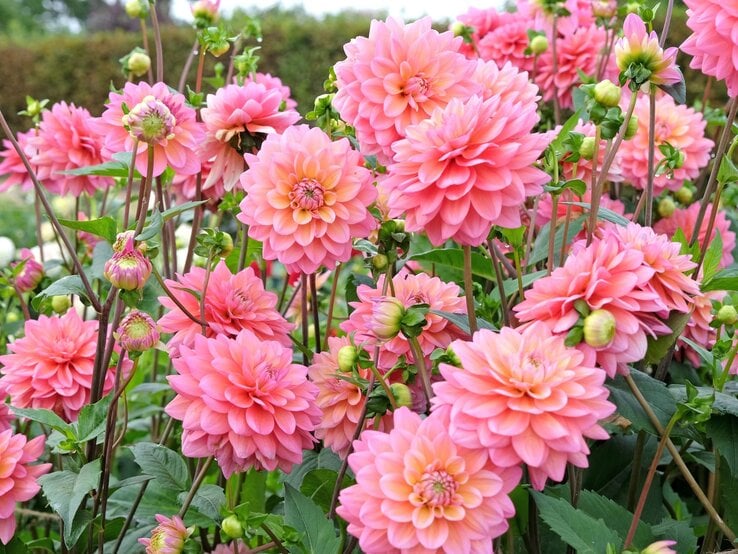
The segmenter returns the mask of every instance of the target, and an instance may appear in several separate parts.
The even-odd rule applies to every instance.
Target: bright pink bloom
[[[589,450],[585,439],[607,439],[610,435],[597,423],[616,409],[607,399],[609,393],[604,384],[606,373],[586,363],[582,353],[564,345],[564,337],[553,334],[544,323],[534,323],[521,331],[506,327],[498,333],[487,330],[478,331],[471,342],[456,341],[450,346],[461,361],[461,368],[441,363],[440,369],[445,381],[434,384],[434,410],[447,410],[450,419],[449,434],[460,444],[468,448],[486,450],[492,462],[500,467],[511,467],[525,462],[534,489],[543,490],[547,478],[557,481],[563,480],[567,462],[582,468],[587,467]]]
[[[654,194],[658,195],[666,189],[674,191],[680,189],[686,179],[695,179],[699,174],[701,169],[709,162],[711,150],[714,145],[713,141],[705,137],[706,122],[700,112],[696,112],[693,108],[676,104],[671,96],[663,94],[656,101],[655,150],[655,168],[665,158],[658,146],[668,143],[684,154],[684,162],[682,166],[674,170],[671,178],[666,172],[654,178]],[[637,189],[645,189],[648,179],[648,156],[649,98],[644,94],[636,102],[634,113],[638,119],[638,130],[633,138],[622,143],[619,152],[623,175]]]
[[[341,329],[347,333],[356,332],[354,337],[356,344],[380,344],[380,367],[384,370],[391,368],[401,356],[405,356],[409,362],[413,359],[408,341],[401,333],[389,341],[377,341],[377,337],[370,331],[375,301],[380,298],[384,280],[383,276],[378,279],[377,288],[361,284],[357,289],[358,301],[350,304],[354,309],[349,318],[341,324]],[[414,274],[400,273],[392,278],[396,298],[407,308],[419,304],[428,304],[431,310],[460,314],[466,314],[465,298],[460,297],[461,289],[454,283],[446,283],[425,273]],[[442,317],[428,312],[426,319],[428,323],[418,338],[423,354],[428,355],[436,348],[444,348],[450,344],[452,340],[466,336],[462,331]]]
[[[283,84],[282,80],[278,77],[274,76],[269,73],[256,72],[248,75],[245,82],[253,82],[261,84],[265,86],[267,90],[271,90],[275,89],[279,91],[282,99],[284,108],[286,111],[295,110],[297,106],[297,102],[292,99],[290,87]]]
[[[150,538],[141,538],[137,541],[146,547],[145,554],[178,554],[182,552],[185,542],[192,531],[186,528],[181,518],[176,515],[171,518],[158,514],[156,514],[156,521],[160,524],[153,530]]]
[[[631,13],[626,18],[623,25],[624,36],[615,43],[614,52],[618,69],[622,72],[627,70],[631,64],[641,65],[652,73],[648,80],[655,85],[673,84],[681,80],[682,76],[676,64],[678,49],[673,47],[663,50],[659,45],[659,39],[655,31],[648,33],[644,22],[638,15]]]
[[[14,278],[15,285],[20,292],[26,292],[34,290],[43,278],[43,265],[35,259],[30,249],[24,248],[20,250],[20,261],[12,264],[11,267],[15,267],[22,262],[23,266],[19,274]]]
[[[405,129],[407,137],[394,144],[395,160],[383,185],[390,193],[391,217],[405,215],[407,231],[426,231],[432,244],[438,246],[450,238],[464,245],[476,246],[485,241],[493,224],[513,228],[521,226],[519,207],[528,196],[541,192],[541,185],[549,180],[549,176],[533,166],[548,141],[545,135],[530,133],[538,120],[535,102],[519,104],[494,96],[486,100],[474,95],[467,100],[453,99],[444,109],[435,111],[431,118]]]
[[[38,152],[30,160],[38,178],[50,192],[63,195],[79,196],[83,193],[94,194],[97,190],[106,188],[113,184],[113,180],[108,177],[88,175],[78,176],[61,174],[61,172],[103,163],[102,146],[104,138],[98,131],[88,110],[63,102],[52,105],[51,109],[43,112],[42,119],[37,133],[31,133],[27,138],[29,148]]]
[[[345,138],[334,141],[322,130],[301,125],[289,129],[280,135],[269,135],[257,155],[245,154],[249,169],[241,175],[241,183],[248,196],[242,201],[238,219],[249,226],[249,236],[263,242],[264,259],[277,259],[286,266],[289,272],[314,273],[321,265],[331,269],[335,263],[347,261],[352,256],[352,239],[366,237],[377,223],[367,208],[376,199],[376,190],[372,185],[370,171],[363,166],[363,158]]]
[[[476,44],[481,59],[495,62],[500,68],[508,62],[522,71],[532,71],[534,55],[524,53],[529,46],[528,31],[531,23],[529,19],[520,13],[501,12],[498,17],[496,25],[480,38]]]
[[[220,6],[220,0],[198,0],[189,7],[194,18],[204,18],[212,22],[216,21],[218,19],[219,15],[218,11]]]
[[[479,9],[472,6],[465,14],[458,16],[458,21],[473,29],[472,37],[474,46],[478,44],[480,39],[497,27],[500,17],[500,13],[494,8]],[[473,45],[464,42],[459,50],[471,59],[476,59],[478,56],[474,49]]]
[[[0,431],[4,431],[11,428],[12,424],[16,417],[11,413],[9,404],[5,403],[8,396],[7,392],[1,382],[0,385]]]
[[[687,9],[687,25],[693,32],[681,46],[682,50],[693,57],[690,66],[716,78],[725,81],[728,88],[729,95],[734,98],[738,95],[738,43],[736,39],[735,30],[738,26],[738,6],[729,2],[721,2],[717,0],[686,0]]]
[[[725,297],[725,291],[709,291],[697,294],[693,299],[691,316],[682,334],[677,341],[677,347],[675,353],[675,358],[682,361],[685,357],[695,368],[701,367],[703,362],[699,354],[688,344],[681,339],[688,339],[707,350],[712,350],[716,340],[716,329],[709,325],[713,320],[713,301],[722,301]],[[734,363],[732,369],[738,370],[738,365]]]
[[[349,464],[356,476],[356,484],[341,491],[337,513],[349,523],[348,532],[359,538],[359,545],[365,554],[440,553],[492,553],[492,539],[504,533],[508,527],[507,519],[514,514],[514,508],[507,494],[517,485],[521,475],[519,468],[501,470],[489,464],[485,452],[468,450],[458,445],[439,413],[423,419],[405,407],[394,412],[394,429],[388,433],[364,431],[354,446],[355,452],[349,456]]]
[[[0,176],[5,176],[5,180],[0,180],[0,192],[4,192],[17,185],[24,191],[33,189],[33,183],[20,157],[9,139],[3,139],[2,144],[5,149],[0,152],[0,157],[4,159],[0,163]],[[28,141],[36,132],[32,130],[24,133],[20,132],[16,135],[17,142],[29,159],[33,157],[35,149],[29,147]]]
[[[13,434],[11,428],[0,432],[0,500],[0,543],[8,544],[14,535],[16,528],[15,511],[16,503],[30,500],[39,492],[40,488],[37,479],[48,472],[53,466],[49,463],[32,465],[44,452],[45,436],[39,436],[29,441],[23,434]]]
[[[492,97],[498,97],[502,103],[510,102],[524,105],[535,104],[540,100],[538,87],[530,82],[527,72],[522,72],[509,62],[500,67],[494,62],[488,62],[477,60],[473,76],[473,80],[481,87],[477,92],[485,101]]]
[[[286,472],[302,460],[302,451],[313,447],[314,439],[310,434],[320,420],[321,412],[315,402],[318,388],[307,380],[307,367],[292,363],[292,350],[274,341],[262,341],[250,331],[244,329],[234,339],[223,335],[210,339],[197,335],[192,348],[181,346],[181,357],[174,358],[173,365],[178,374],[167,377],[177,396],[165,407],[168,415],[183,422],[182,453],[190,457],[215,456],[225,476],[251,468],[274,470],[278,467]]]
[[[288,127],[300,119],[300,114],[293,110],[280,111],[280,106],[283,100],[282,91],[254,82],[247,82],[242,86],[234,84],[228,85],[207,96],[207,106],[200,111],[207,133],[205,141],[200,147],[199,152],[201,159],[213,161],[209,173],[203,185],[203,189],[210,189],[222,180],[226,191],[232,190],[245,168],[243,153],[256,153],[267,134],[284,132]]]
[[[28,320],[25,324],[25,336],[8,344],[9,353],[0,357],[3,375],[0,379],[0,386],[4,386],[11,399],[11,404],[21,408],[40,408],[52,410],[67,421],[74,421],[82,407],[89,403],[98,327],[97,320],[83,321],[75,310],[68,310],[65,315],[48,317],[41,314],[38,320]],[[110,366],[104,377],[103,395],[111,390],[114,384],[115,366]],[[127,360],[123,368],[125,372],[129,371],[132,364]]]
[[[380,162],[386,163],[393,158],[392,143],[404,136],[406,127],[416,124],[430,116],[436,108],[443,107],[453,98],[465,98],[477,88],[470,78],[474,67],[459,51],[463,40],[449,32],[439,33],[431,28],[431,18],[424,18],[406,25],[390,17],[386,22],[372,20],[368,37],[357,37],[343,47],[348,59],[335,64],[338,89],[333,104],[343,119],[354,127],[363,155],[376,154]]]
[[[182,94],[172,91],[163,83],[157,83],[152,86],[145,82],[129,83],[125,85],[122,94],[111,92],[103,115],[94,123],[97,130],[105,136],[103,154],[110,158],[114,153],[132,152],[138,138],[135,167],[142,175],[146,175],[147,167],[148,148],[154,148],[153,176],[160,176],[169,164],[177,174],[194,175],[200,170],[200,162],[194,150],[202,143],[204,135],[201,125],[196,121],[195,110],[185,105],[186,99]],[[129,112],[124,112],[123,103]]]
[[[672,237],[677,230],[681,229],[688,240],[691,240],[700,207],[698,202],[686,208],[677,208],[671,216],[660,220],[653,226],[656,232]],[[730,230],[730,225],[724,210],[718,209],[714,227],[710,237],[710,243],[719,233],[723,246],[723,253],[720,264],[721,269],[727,267],[734,262],[732,253],[736,244],[736,237],[734,232]],[[712,204],[709,204],[698,235],[699,245],[704,244],[709,222],[709,215],[712,209]]]
[[[274,340],[288,348],[292,344],[288,334],[293,328],[276,309],[277,295],[265,290],[261,279],[255,275],[254,270],[249,267],[234,275],[230,271],[225,262],[221,260],[211,273],[205,295],[205,317],[207,336],[223,335],[233,338],[243,329],[249,330],[260,340]],[[203,332],[201,325],[190,318],[165,295],[158,299],[168,311],[158,322],[162,331],[175,334],[167,344],[171,356],[177,356],[181,345],[194,348],[194,338]],[[204,289],[206,273],[204,268],[193,267],[188,273],[177,275],[177,279],[164,281],[168,288],[190,314],[199,320],[200,314],[200,301],[191,291],[201,295]]]

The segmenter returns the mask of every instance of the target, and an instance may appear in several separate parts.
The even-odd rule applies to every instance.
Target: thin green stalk
[[[558,194],[552,194],[552,212],[549,227],[548,248],[547,271],[547,275],[551,275],[554,265],[554,258],[555,242],[559,196]]]
[[[429,406],[433,395],[429,373],[425,362],[425,358],[417,338],[411,336],[408,340],[413,356],[416,367],[420,376],[425,396]]]
[[[142,231],[144,227],[148,211],[148,207],[151,191],[151,187],[153,179],[154,159],[154,149],[152,145],[149,145],[147,151],[147,172],[145,180],[142,182],[140,191],[139,204],[139,215],[137,224],[135,230],[134,237],[137,237]]]
[[[672,19],[674,0],[668,0],[667,8],[664,23],[661,34],[660,41],[660,47],[664,47],[670,28],[671,19]]]
[[[171,291],[164,281],[161,275],[154,264],[152,264],[152,273],[164,292],[183,313],[191,320],[199,325],[206,325],[205,321],[197,318],[187,309]]]
[[[321,353],[321,340],[320,327],[319,306],[317,294],[316,277],[315,273],[311,273],[309,278],[310,290],[310,309],[312,313],[316,347],[315,348],[316,353]]]
[[[472,335],[478,330],[477,321],[475,310],[473,288],[472,266],[471,255],[471,247],[468,245],[463,245],[463,252],[464,289],[466,301],[467,313],[469,323],[470,331]]]
[[[178,514],[179,518],[184,518],[192,502],[206,475],[210,465],[215,458],[211,456],[203,462],[203,463],[198,473]]]
[[[205,313],[206,307],[206,298],[209,281],[212,270],[213,255],[211,251],[207,259],[206,271],[200,301],[200,318],[202,335],[207,336],[207,328],[208,326]]]
[[[510,326],[510,318],[506,294],[505,292],[501,268],[497,258],[493,242],[490,239],[489,244],[489,252],[493,269],[495,275],[496,283],[500,298],[500,306],[501,306],[503,322],[505,326]]]
[[[591,189],[590,202],[590,217],[587,232],[587,245],[591,244],[594,232],[597,222],[597,218],[602,190],[598,185],[599,179],[598,180],[597,165],[599,160],[599,156],[601,137],[601,129],[598,124],[595,129],[594,151],[592,161]],[[562,262],[563,264],[563,255]]]
[[[155,44],[156,56],[156,82],[164,82],[164,76],[163,50],[160,27],[156,10],[156,5],[152,4],[150,7],[150,13]]]
[[[132,195],[133,179],[135,168],[136,154],[138,150],[139,140],[137,137],[134,141],[132,153],[128,171],[126,186],[126,193],[124,205],[124,211],[123,226],[127,229],[129,223],[131,199]]]
[[[306,351],[309,351],[309,332],[308,309],[308,297],[307,293],[308,289],[308,279],[306,273],[301,273],[301,286],[300,290],[301,298],[301,317],[302,341]],[[307,355],[304,351],[303,356],[303,361],[304,365],[308,365],[309,361]]]
[[[328,349],[328,338],[330,334],[331,327],[335,305],[338,283],[340,272],[343,264],[339,262],[335,269],[332,283],[327,316],[326,331],[324,346],[324,349]]]
[[[645,203],[645,226],[651,227],[653,222],[653,207],[654,187],[655,145],[656,88],[651,84],[649,98],[649,117],[648,168],[648,176],[645,194],[646,198]]]

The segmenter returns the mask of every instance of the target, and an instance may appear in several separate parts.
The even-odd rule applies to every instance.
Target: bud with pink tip
[[[401,329],[402,320],[405,314],[405,308],[401,301],[394,297],[388,296],[383,296],[376,299],[373,304],[370,322],[370,331],[378,340],[390,340],[397,336]]]
[[[120,250],[115,252],[111,258],[106,262],[104,269],[104,275],[111,283],[115,287],[126,291],[141,290],[144,286],[152,271],[152,267],[151,263],[143,254],[140,248],[134,247],[134,240],[132,234],[127,240],[124,247]]]
[[[175,515],[171,519],[157,513],[156,519],[159,524],[152,532],[151,538],[142,538],[138,541],[146,547],[145,550],[146,554],[178,554],[182,552],[184,547],[185,542],[194,530],[194,528],[186,528],[181,518]]]
[[[146,313],[139,310],[133,310],[122,320],[116,332],[115,337],[119,342],[122,348],[130,352],[141,352],[152,348],[159,342],[160,334],[156,324],[152,317]]]
[[[25,248],[20,251],[21,261],[13,264],[13,267],[23,264],[19,272],[15,277],[15,285],[20,292],[27,292],[35,289],[43,277],[43,265],[37,261],[29,249]]]

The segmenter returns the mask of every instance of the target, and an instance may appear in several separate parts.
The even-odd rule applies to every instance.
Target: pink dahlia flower
[[[366,380],[370,378],[371,372],[369,368],[355,370],[357,374],[343,373],[339,367],[339,351],[345,346],[353,346],[349,337],[328,337],[328,350],[314,355],[312,364],[308,370],[308,376],[318,389],[316,403],[323,413],[322,417],[316,428],[315,435],[317,439],[322,440],[324,445],[334,451],[342,458],[346,456],[366,401],[366,397],[361,388],[349,379],[356,377]],[[386,430],[387,424],[386,418],[382,418],[379,422],[378,430]],[[369,418],[366,423],[367,427],[372,428],[374,420]]]
[[[283,84],[282,80],[278,77],[274,76],[269,73],[256,72],[248,75],[245,81],[248,82],[254,82],[265,86],[267,90],[279,90],[283,103],[280,107],[286,111],[295,110],[297,106],[297,102],[292,99],[290,87]]]
[[[4,180],[0,180],[0,192],[5,192],[14,186],[18,186],[25,191],[33,189],[33,183],[20,157],[9,139],[3,139],[2,143],[4,150],[0,151],[0,158],[3,158],[0,164],[0,177],[5,177]],[[29,148],[29,140],[36,132],[32,130],[24,133],[20,132],[15,136],[20,147],[30,160],[35,153],[35,148]]]
[[[37,133],[33,133],[27,138],[29,146],[37,152],[30,160],[39,179],[49,191],[56,194],[78,196],[83,193],[94,194],[97,190],[106,188],[113,184],[112,178],[90,175],[67,175],[60,172],[103,163],[102,146],[104,138],[98,131],[88,110],[63,102],[52,105],[51,109],[43,112],[42,120]]]
[[[735,37],[735,30],[738,26],[738,6],[728,2],[720,2],[716,0],[686,0],[687,9],[687,25],[693,32],[681,46],[682,50],[693,57],[690,66],[718,79],[726,82],[729,95],[734,99],[738,94],[738,43]]]
[[[178,374],[167,377],[177,396],[165,407],[168,415],[183,422],[182,453],[190,457],[215,456],[225,476],[251,468],[288,471],[302,460],[302,451],[313,447],[314,440],[311,434],[320,420],[321,412],[315,401],[318,388],[307,380],[307,367],[292,363],[292,350],[274,341],[263,341],[248,330],[243,330],[233,339],[222,334],[210,339],[197,335],[193,347],[181,346],[181,357],[174,358],[173,365]]]
[[[725,291],[710,291],[697,294],[693,299],[693,307],[690,318],[682,334],[677,341],[677,347],[675,353],[676,359],[681,360],[685,358],[696,368],[701,367],[703,363],[699,354],[688,344],[681,337],[688,339],[707,350],[711,352],[716,340],[716,329],[709,325],[714,320],[713,311],[713,301],[722,301],[725,297]],[[731,369],[738,367],[735,363]]]
[[[260,340],[275,340],[287,348],[292,344],[288,334],[294,327],[284,319],[276,309],[278,297],[273,293],[265,290],[261,279],[255,275],[254,270],[249,267],[234,275],[230,271],[225,262],[221,260],[211,273],[205,295],[205,308],[206,336],[211,337],[222,334],[233,339],[241,330],[247,329]],[[202,333],[201,325],[190,318],[166,295],[158,299],[168,311],[158,322],[162,331],[175,334],[167,344],[171,356],[178,356],[182,344],[194,349],[194,338]],[[206,269],[194,267],[187,273],[177,275],[177,280],[166,280],[166,286],[194,318],[200,318],[200,301],[191,291],[201,295],[205,287]]]
[[[279,111],[283,99],[281,91],[255,82],[246,82],[243,86],[232,84],[218,89],[216,93],[207,95],[207,106],[200,111],[207,132],[206,137],[198,152],[202,160],[213,160],[208,176],[203,185],[203,189],[210,189],[222,180],[225,191],[230,191],[237,182],[245,167],[243,154],[256,152],[267,134],[284,132],[288,127],[300,119],[300,114],[293,110]]]
[[[500,470],[489,463],[485,452],[468,450],[458,445],[439,414],[433,414],[424,420],[405,407],[394,412],[394,429],[388,433],[364,431],[354,446],[355,452],[349,456],[349,464],[356,476],[356,484],[341,491],[337,513],[349,523],[347,532],[359,538],[361,550],[367,554],[436,553],[492,553],[492,539],[504,533],[508,527],[507,519],[514,514],[514,507],[507,494],[518,484],[521,474],[519,468]]]
[[[223,179],[218,180],[207,188],[203,188],[203,184],[207,181],[213,164],[213,160],[201,161],[201,173],[199,177],[200,180],[201,200],[207,200],[206,207],[214,211],[216,210],[219,203],[224,197],[226,192]],[[176,197],[182,202],[193,201],[197,199],[197,175],[176,175],[172,182],[172,189]]]
[[[393,157],[392,143],[403,137],[408,126],[416,124],[430,116],[436,108],[445,106],[452,98],[465,98],[477,88],[471,77],[474,67],[459,51],[463,40],[449,32],[439,33],[431,28],[431,18],[424,18],[406,25],[390,17],[386,22],[372,21],[368,37],[357,37],[343,47],[348,59],[335,64],[338,91],[332,103],[345,121],[354,126],[363,155],[376,154],[381,162],[387,164]]]
[[[349,318],[342,323],[340,327],[345,333],[355,333],[354,338],[356,344],[380,344],[380,368],[384,370],[390,369],[402,355],[409,361],[413,360],[410,345],[406,337],[400,333],[389,341],[378,340],[372,326],[375,302],[382,297],[381,292],[385,276],[380,276],[376,289],[364,284],[356,288],[359,301],[350,303],[354,309]],[[446,283],[425,273],[414,274],[400,273],[392,278],[395,297],[406,308],[419,304],[428,304],[430,310],[461,314],[466,314],[466,306],[464,298],[460,296],[461,290],[455,283]],[[461,330],[440,316],[429,312],[426,316],[427,323],[418,339],[422,351],[427,356],[436,348],[445,348],[455,339],[466,336]]]
[[[671,216],[660,220],[653,226],[656,232],[672,237],[677,230],[681,229],[688,240],[690,240],[695,228],[697,218],[700,207],[698,202],[686,208],[677,208]],[[721,269],[727,267],[733,263],[734,259],[732,253],[736,244],[736,237],[734,232],[730,230],[730,223],[727,218],[724,210],[718,209],[714,227],[710,237],[710,243],[719,233],[723,246],[723,253],[720,264]],[[712,209],[712,204],[709,204],[698,235],[699,244],[703,244],[706,237],[710,214]]]
[[[237,540],[227,544],[220,544],[214,548],[211,552],[211,554],[248,554],[251,549],[241,540]]]
[[[662,313],[668,309],[654,290],[648,287],[656,271],[646,263],[644,253],[636,248],[627,246],[613,235],[607,235],[600,239],[596,239],[587,247],[583,241],[575,243],[563,266],[555,269],[551,275],[535,281],[532,288],[526,291],[525,300],[513,308],[521,322],[542,321],[554,334],[565,335],[582,320],[574,305],[579,300],[583,300],[591,311],[604,310],[614,317],[616,324],[614,331],[604,345],[594,341],[595,347],[583,341],[577,346],[590,358],[596,357],[596,361],[612,378],[618,370],[628,372],[627,364],[642,359],[647,349],[647,334],[665,334],[671,331],[665,325],[654,320],[653,313]]]
[[[24,336],[8,344],[9,353],[0,357],[2,376],[0,383],[11,397],[11,405],[23,408],[40,408],[52,410],[68,422],[75,421],[81,408],[89,403],[98,328],[97,320],[83,321],[75,310],[68,310],[65,315],[48,317],[41,314],[38,320],[29,320],[25,323]],[[103,394],[112,389],[114,383],[115,367],[111,366],[105,374]],[[132,364],[127,360],[122,369],[129,372]]]
[[[464,101],[455,98],[443,109],[436,110],[432,117],[405,130],[407,137],[394,144],[395,160],[383,185],[390,193],[390,216],[395,217],[405,215],[407,231],[426,231],[432,244],[438,246],[450,238],[464,245],[476,246],[485,241],[493,224],[513,228],[521,226],[519,207],[528,196],[541,192],[541,185],[549,180],[548,174],[532,166],[548,142],[546,135],[530,133],[538,120],[535,103],[506,102],[495,96],[485,100],[475,95]]]
[[[40,488],[37,479],[48,472],[53,464],[42,464],[32,465],[44,452],[45,436],[39,436],[29,441],[23,434],[13,434],[11,428],[0,432],[0,482],[2,486],[0,490],[0,543],[8,544],[14,535],[16,528],[15,511],[16,503],[30,500],[39,492]]]
[[[458,443],[468,448],[487,451],[492,462],[500,467],[511,467],[525,462],[533,487],[542,491],[548,478],[557,481],[563,480],[567,462],[581,468],[588,467],[589,450],[586,439],[608,439],[608,433],[597,423],[616,409],[607,399],[609,393],[604,384],[606,373],[586,363],[582,353],[564,345],[564,336],[554,335],[544,323],[534,323],[521,331],[505,327],[498,333],[487,330],[476,332],[471,342],[455,341],[451,347],[461,362],[461,368],[441,363],[440,369],[445,381],[434,384],[433,410],[447,410],[450,421],[448,432]]]
[[[705,137],[706,122],[701,113],[687,106],[676,104],[672,97],[664,94],[656,100],[655,151],[655,167],[664,160],[664,155],[658,147],[667,143],[676,148],[684,155],[684,161],[682,166],[673,170],[673,175],[663,173],[654,177],[654,194],[659,195],[666,189],[675,191],[682,187],[686,179],[695,179],[699,174],[701,169],[709,162],[713,141]],[[637,189],[645,189],[648,179],[649,107],[649,98],[644,95],[637,100],[634,112],[638,119],[638,128],[634,137],[622,143],[619,152],[623,175]]]
[[[507,63],[500,67],[494,62],[487,62],[477,59],[473,79],[481,88],[476,92],[485,100],[494,97],[498,97],[502,103],[510,102],[524,105],[535,104],[540,100],[538,87],[530,81],[527,73],[518,69],[512,63]]]
[[[11,413],[9,404],[6,401],[8,394],[1,382],[0,384],[0,431],[4,431],[11,428],[14,420],[15,420],[15,416]]]
[[[141,175],[146,175],[147,168],[148,148],[154,148],[153,176],[160,176],[169,164],[177,174],[189,175],[199,173],[200,163],[195,151],[203,141],[204,133],[196,119],[195,110],[187,106],[184,95],[172,91],[163,83],[157,83],[152,86],[145,82],[133,83],[128,82],[121,93],[111,92],[106,109],[95,123],[96,129],[104,135],[103,155],[109,158],[115,153],[132,152],[138,139],[135,166]]]
[[[528,32],[531,23],[529,19],[520,13],[500,12],[496,25],[480,38],[476,44],[481,59],[495,62],[500,68],[508,62],[522,71],[532,71],[534,55],[525,53],[529,46]]]
[[[175,515],[171,518],[158,514],[155,517],[159,525],[153,530],[150,538],[139,538],[138,542],[144,546],[146,554],[178,554],[182,552],[184,547],[184,543],[192,532],[185,527],[181,518]]]
[[[651,72],[648,80],[655,85],[673,84],[681,80],[682,76],[676,64],[678,49],[673,47],[663,50],[659,45],[659,40],[655,30],[649,34],[643,21],[638,15],[631,13],[624,20],[623,29],[624,36],[615,43],[614,52],[618,69],[622,72],[626,71],[632,64],[638,64]]]
[[[497,27],[500,17],[500,13],[494,8],[479,9],[472,6],[465,14],[458,16],[458,21],[473,29],[472,36],[472,44],[463,42],[460,48],[461,52],[470,59],[476,59],[478,55],[474,48],[485,35]]]
[[[20,249],[20,261],[12,264],[11,267],[15,267],[20,264],[23,264],[19,274],[15,276],[14,281],[17,288],[20,292],[28,292],[34,290],[42,280],[43,276],[43,265],[35,259],[31,250],[27,248]]]
[[[290,272],[314,273],[321,265],[331,269],[335,263],[347,261],[352,256],[352,239],[366,237],[377,223],[367,208],[375,200],[377,193],[371,182],[371,173],[363,165],[363,158],[345,138],[333,142],[321,129],[300,125],[289,129],[280,135],[269,135],[257,155],[245,154],[249,169],[241,175],[241,183],[248,196],[241,202],[241,211],[237,218],[249,226],[249,236],[263,242],[263,255],[266,260],[278,259]]]

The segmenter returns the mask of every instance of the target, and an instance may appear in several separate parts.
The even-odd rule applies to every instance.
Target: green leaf
[[[300,490],[303,494],[314,502],[325,512],[329,511],[332,498],[333,490],[335,486],[338,475],[336,471],[327,469],[316,469],[309,472],[303,480]],[[346,476],[344,476],[341,488],[346,488],[352,484],[351,479]]]
[[[728,156],[723,156],[717,176],[717,181],[722,184],[734,183],[738,181],[738,169],[733,162]]]
[[[137,521],[147,524],[155,518],[156,514],[177,514],[183,505],[178,499],[178,494],[171,490],[165,490],[154,482],[150,482],[135,514]],[[132,505],[138,494],[140,486],[136,485],[119,489],[112,494],[108,501],[108,517],[112,519],[116,517],[126,517],[130,511]],[[195,507],[190,507],[184,519],[186,526],[194,525],[208,527],[214,524],[212,519],[204,515]]]
[[[460,275],[463,271],[463,250],[459,248],[439,248],[413,255],[408,259],[416,261],[425,262],[452,269],[458,271]],[[495,276],[492,268],[491,261],[481,254],[477,252],[472,252],[471,256],[472,264],[472,273],[477,276],[489,280],[494,280]]]
[[[562,126],[556,138],[550,143],[549,148],[558,155],[565,153],[563,152],[564,143],[572,130],[575,128],[579,121],[581,113],[581,109],[579,109],[573,114],[572,114]]]
[[[341,540],[336,534],[331,520],[327,519],[321,509],[312,501],[290,485],[285,482],[285,497],[284,506],[285,522],[303,535],[303,544],[308,554],[336,554],[340,552]]]
[[[65,470],[45,475],[38,479],[44,493],[47,498],[52,509],[59,514],[64,523],[64,541],[70,548],[90,521],[86,518],[75,519],[75,517],[87,494],[98,487],[101,470],[100,465],[100,460],[96,459],[82,467],[79,473]]]
[[[704,280],[701,288],[702,292],[715,291],[715,290],[736,291],[738,290],[738,267],[730,267],[717,272],[713,277],[705,282]]]
[[[702,281],[709,281],[719,270],[723,252],[723,243],[720,233],[715,233],[714,239],[710,243],[705,253],[702,268]]]
[[[136,462],[141,468],[144,474],[153,476],[155,480],[163,489],[178,492],[189,490],[189,473],[185,462],[179,454],[161,445],[148,442],[141,442],[130,447]]]
[[[552,498],[536,491],[531,491],[539,510],[540,516],[547,525],[565,542],[577,550],[577,554],[601,554],[605,552],[608,544],[613,544],[619,548],[623,541],[602,519],[596,519],[575,508],[567,501],[561,498]]]
[[[661,336],[655,338],[650,335],[647,339],[647,350],[645,358],[646,362],[650,364],[655,364],[660,362],[667,354],[678,338],[679,338],[691,317],[691,313],[684,313],[672,311],[665,323],[672,331],[670,334]]]
[[[631,368],[630,373],[637,386],[650,405],[661,424],[665,427],[676,409],[676,400],[664,383],[653,378],[640,371]],[[650,421],[621,375],[617,375],[615,379],[610,380],[607,386],[611,393],[610,400],[616,404],[618,412],[632,423],[633,429],[646,431],[652,434],[657,434]]]
[[[546,269],[534,272],[528,273],[522,276],[522,283],[524,288],[526,288],[538,279],[546,275]],[[503,288],[506,297],[509,297],[518,291],[518,284],[517,279],[507,279],[503,281]],[[497,288],[494,288],[490,294],[490,298],[499,299],[499,292]]]
[[[0,554],[25,554],[29,551],[26,545],[21,539],[16,536],[14,536],[7,545],[0,544]]]
[[[707,435],[712,439],[714,445],[718,450],[720,454],[727,462],[733,476],[738,475],[738,417],[731,415],[713,415],[707,423],[706,428]]]
[[[547,258],[548,254],[548,247],[550,232],[550,221],[542,229],[535,241],[532,251],[527,262],[529,266]],[[578,233],[582,230],[586,217],[581,216],[570,222],[566,239],[568,245]],[[562,243],[564,239],[564,230],[566,225],[557,225],[554,241],[554,249],[555,257],[561,250]]]
[[[681,340],[695,350],[702,360],[706,363],[708,367],[713,368],[715,363],[714,355],[709,351],[702,346],[689,339],[685,337],[681,337]]]
[[[168,209],[161,213],[162,221],[167,221],[172,218],[177,216],[185,212],[195,208],[207,202],[207,200],[200,201],[193,201],[187,202],[182,204]]]
[[[105,162],[101,164],[86,166],[70,170],[63,171],[59,171],[59,173],[76,176],[85,176],[90,175],[112,177],[127,178],[129,169],[128,164],[113,160],[114,161]]]
[[[460,329],[468,335],[471,335],[467,314],[456,314],[448,312],[436,310],[430,310],[430,312],[445,319]],[[477,323],[479,328],[482,329],[497,330],[493,324],[480,318],[477,318]]]
[[[582,490],[576,507],[594,518],[601,518],[607,522],[608,527],[622,537],[627,536],[633,517],[633,513],[609,498],[588,490]],[[649,526],[641,520],[638,524],[633,542],[638,548],[644,548],[656,540]]]
[[[330,449],[324,448],[318,454],[311,450],[304,452],[302,463],[295,467],[286,477],[284,481],[296,489],[300,489],[304,478],[310,472],[317,469],[329,469],[338,472],[341,466],[341,459]]]
[[[221,510],[224,508],[226,501],[225,493],[222,487],[211,484],[202,484],[198,490],[192,501],[192,505],[201,513],[217,522],[221,520]],[[184,502],[188,492],[182,492],[179,496],[180,501]]]
[[[163,224],[163,220],[161,212],[157,209],[155,207],[151,214],[147,219],[147,223],[139,235],[135,237],[137,241],[143,241],[148,240],[158,235],[161,231]]]
[[[85,274],[91,279],[96,279],[100,280],[104,279],[104,270],[106,262],[113,256],[113,251],[111,246],[108,242],[100,241],[94,246],[92,257],[92,262],[89,268],[85,270]]]
[[[659,540],[673,540],[677,543],[672,547],[680,554],[692,554],[697,551],[697,538],[689,521],[678,521],[668,518],[666,518],[658,524],[651,527]]]
[[[714,400],[712,404],[712,410],[713,414],[722,415],[729,415],[738,416],[738,398],[732,395],[716,391],[711,387],[695,387],[698,396],[710,396],[714,394]],[[687,401],[687,393],[685,385],[671,385],[667,388],[677,402],[683,402]]]
[[[50,410],[44,409],[20,408],[12,406],[10,408],[16,416],[25,418],[37,422],[55,429],[68,436],[74,436],[74,431],[72,426],[60,418],[57,414]]]
[[[115,219],[109,216],[106,216],[98,219],[88,220],[74,220],[58,219],[62,225],[71,229],[77,230],[89,233],[104,239],[111,244],[115,242],[117,235],[117,225]]]
[[[603,206],[599,206],[597,213],[598,218],[618,225],[625,226],[631,222],[627,218]],[[565,205],[572,204],[570,205],[578,206],[590,211],[591,207],[590,203],[584,202],[575,202],[561,201],[560,204]]]
[[[85,405],[80,412],[77,424],[77,428],[78,442],[84,442],[95,439],[105,432],[105,427],[107,414],[112,398],[111,393],[94,404]]]
[[[32,307],[37,308],[44,297],[62,296],[71,294],[79,296],[89,301],[81,279],[79,275],[68,275],[54,282],[45,289],[36,295],[32,301]]]

